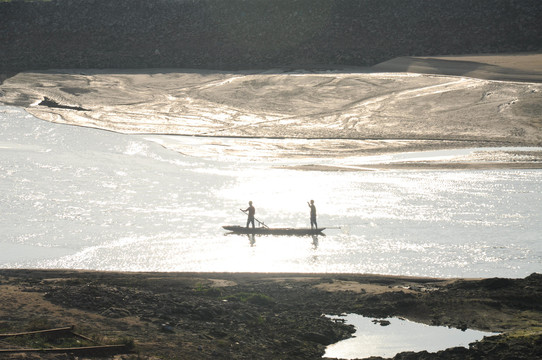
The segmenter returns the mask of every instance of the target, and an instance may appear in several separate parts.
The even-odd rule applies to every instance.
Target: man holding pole
[[[255,208],[253,205],[252,201],[249,201],[249,207],[246,209],[245,210],[241,209],[242,212],[248,213],[247,223],[246,224],[246,228],[248,228],[250,223],[252,223],[253,230],[255,227]]]

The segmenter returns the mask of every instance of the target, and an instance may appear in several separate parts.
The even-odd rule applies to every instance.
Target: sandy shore
[[[436,57],[405,57],[393,59],[370,68],[357,68],[302,70],[283,69],[229,72],[191,70],[187,69],[103,70],[90,69],[25,72],[6,79],[0,86],[1,102],[22,107],[35,116],[49,121],[135,134],[169,135],[189,139],[185,141],[159,141],[165,146],[190,155],[207,157],[240,156],[291,158],[340,158],[428,150],[491,147],[542,147],[541,117],[542,109],[542,53],[474,55]],[[525,161],[510,158],[466,159],[449,165],[445,162],[380,164],[372,168],[542,168],[542,156],[538,148],[536,155]]]
[[[509,54],[492,54],[445,56],[423,57],[401,57],[372,66],[374,70],[388,72],[407,72],[427,74],[436,74],[471,77],[480,79],[506,81],[529,82],[542,82],[542,54],[538,53],[526,53],[520,54],[513,53]]]
[[[542,349],[542,307],[539,301],[542,291],[542,276],[534,274],[524,279],[488,279],[474,280],[421,278],[389,276],[341,274],[261,274],[239,273],[124,273],[59,270],[5,270],[0,270],[0,333],[14,333],[75,325],[75,332],[102,344],[129,344],[132,354],[105,354],[98,358],[134,359],[134,353],[141,359],[316,359],[322,356],[327,345],[351,336],[352,327],[326,319],[322,314],[356,313],[378,319],[396,315],[422,323],[503,333],[471,345],[470,349],[455,348],[435,353],[402,353],[394,359],[532,359],[540,356]],[[22,352],[1,356],[8,359],[72,359],[69,355]],[[30,337],[20,339],[0,338],[0,349],[32,348],[38,340]],[[56,346],[67,346],[61,338]],[[53,346],[54,340],[49,340],[45,346]],[[85,340],[79,339],[79,346],[84,345]],[[78,359],[91,358],[82,354]]]

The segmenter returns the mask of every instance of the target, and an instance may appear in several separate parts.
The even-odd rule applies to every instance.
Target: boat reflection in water
[[[230,231],[224,235],[246,234],[251,247],[255,245],[256,239],[256,235],[267,235],[290,236],[311,236],[314,250],[318,248],[318,236],[326,236],[323,232],[324,228],[310,229],[312,228],[279,228],[259,227],[255,228],[234,225],[230,226],[223,226],[224,229]]]

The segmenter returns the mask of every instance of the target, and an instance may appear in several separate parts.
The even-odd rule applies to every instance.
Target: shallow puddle
[[[384,321],[377,321],[373,318],[369,318],[354,314],[348,314],[344,316],[329,316],[329,318],[340,320],[355,326],[356,331],[353,337],[328,346],[325,353],[324,358],[337,358],[346,359],[365,358],[373,356],[388,358],[394,357],[398,353],[408,351],[422,351],[435,352],[453,347],[468,347],[469,343],[481,340],[485,336],[498,335],[493,333],[471,330],[464,331],[440,326],[430,326],[397,318],[389,318]]]

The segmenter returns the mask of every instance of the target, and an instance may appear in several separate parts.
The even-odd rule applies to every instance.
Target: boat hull
[[[326,228],[310,229],[312,228],[269,228],[259,227],[255,228],[249,227],[249,228],[241,226],[223,226],[224,229],[232,232],[238,234],[250,234],[273,235],[288,235],[292,236],[315,235],[322,235],[322,231]]]

